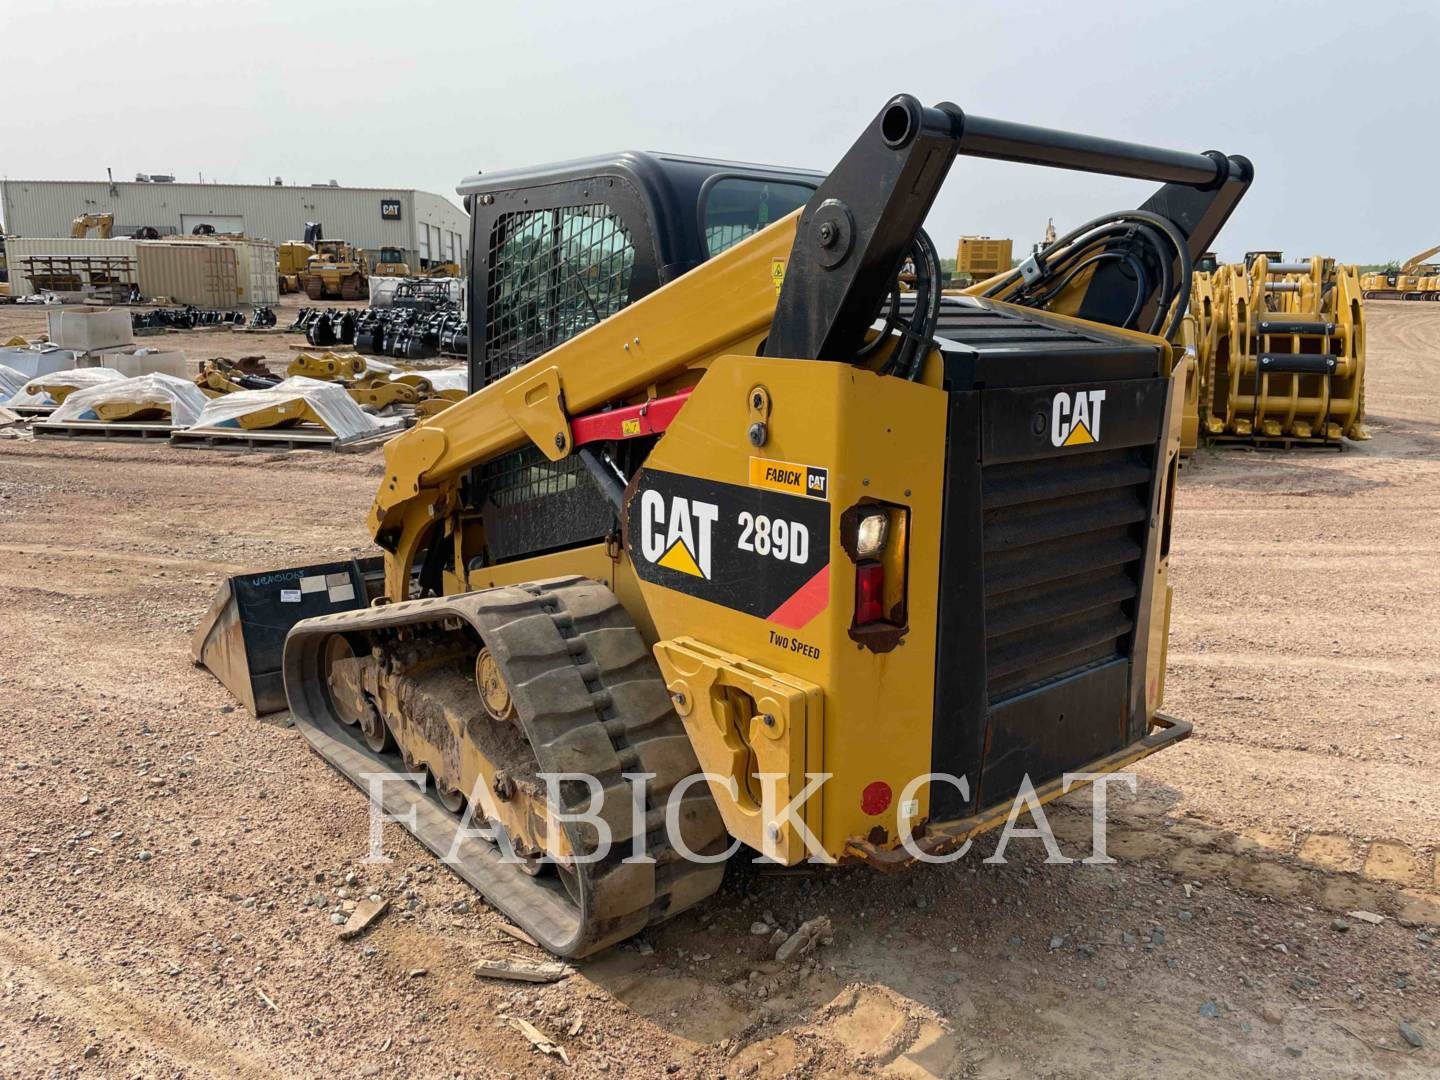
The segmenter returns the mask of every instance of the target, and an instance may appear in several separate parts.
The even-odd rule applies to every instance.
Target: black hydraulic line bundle
[[[1186,309],[1194,266],[1185,238],[1170,219],[1142,209],[1124,210],[1095,219],[1066,234],[1025,261],[985,293],[994,297],[1020,282],[1015,292],[1004,297],[1008,302],[1043,309],[1086,270],[1096,270],[1107,263],[1117,265],[1126,279],[1134,282],[1135,298],[1126,317],[1114,325],[1173,338]],[[1145,326],[1139,325],[1145,301],[1154,292],[1154,308]],[[1177,278],[1171,267],[1177,261],[1181,270]]]

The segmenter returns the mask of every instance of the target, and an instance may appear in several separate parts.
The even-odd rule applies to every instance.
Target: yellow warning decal
[[[786,260],[782,258],[772,258],[771,277],[777,294],[780,292],[783,285],[786,269]]]
[[[819,467],[761,458],[752,456],[749,460],[749,482],[752,486],[823,499],[828,499],[828,469]]]
[[[642,426],[639,418],[622,419],[622,434],[629,436],[635,436],[642,434]]]
[[[1075,423],[1070,433],[1063,441],[1062,446],[1075,446],[1095,443],[1095,441],[1084,421]]]
[[[682,541],[677,539],[658,561],[658,565],[699,578],[704,577],[693,555]]]

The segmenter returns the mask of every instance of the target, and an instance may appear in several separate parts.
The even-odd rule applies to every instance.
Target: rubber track
[[[655,662],[626,612],[608,588],[586,578],[570,577],[453,596],[412,601],[303,621],[287,637],[284,666],[287,692],[295,722],[318,752],[363,789],[369,786],[362,774],[381,768],[403,773],[397,754],[381,759],[333,715],[324,686],[323,642],[335,632],[358,634],[458,619],[471,626],[504,670],[520,720],[542,771],[594,775],[605,791],[604,818],[611,827],[613,848],[604,860],[578,866],[579,906],[550,879],[525,877],[480,839],[460,839],[456,871],[552,951],[564,956],[583,956],[623,940],[711,895],[720,885],[724,865],[691,862],[669,846],[664,825],[664,804],[671,787],[699,767]],[[415,835],[439,855],[451,851],[459,819],[443,810],[431,792],[421,799],[405,784],[387,784],[386,809],[393,814],[416,809]],[[680,806],[682,833],[690,850],[710,855],[723,849],[729,837],[704,783],[692,785]],[[632,789],[621,773],[655,773],[648,786],[643,849],[655,863],[624,863],[634,853]],[[559,785],[564,811],[577,814],[591,805],[590,787],[576,780]],[[572,850],[583,855],[595,850],[595,828],[584,823],[565,823]]]

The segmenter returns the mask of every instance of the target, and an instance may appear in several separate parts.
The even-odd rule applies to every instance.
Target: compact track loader
[[[460,188],[471,216],[470,395],[390,442],[369,522],[384,564],[295,568],[231,579],[197,635],[194,653],[257,706],[284,689],[294,722],[313,747],[546,948],[567,957],[594,953],[711,895],[735,841],[789,865],[813,856],[893,867],[950,851],[1001,821],[1027,783],[1045,800],[1062,793],[1065,773],[1115,771],[1186,736],[1189,726],[1160,712],[1170,597],[1167,573],[1181,400],[1172,374],[1194,259],[1207,249],[1252,180],[1244,158],[1183,153],[995,121],[901,95],[887,103],[829,175],[637,153],[467,180]],[[1144,207],[1095,219],[968,296],[944,294],[939,256],[921,226],[957,154],[1159,181]]]

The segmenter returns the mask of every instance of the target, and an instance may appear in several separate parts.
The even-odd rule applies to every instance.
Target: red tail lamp
[[[883,564],[877,560],[863,560],[856,564],[856,594],[854,622],[857,626],[884,620],[885,577]]]

